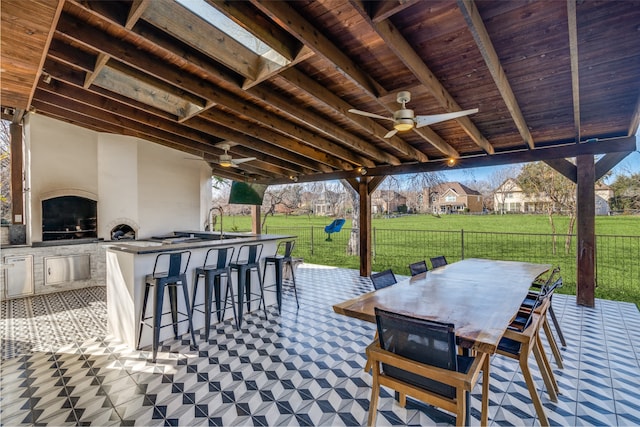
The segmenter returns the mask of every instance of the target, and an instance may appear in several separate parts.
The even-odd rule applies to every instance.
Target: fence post
[[[314,228],[315,227],[311,226],[310,247],[310,252],[313,257],[314,254],[314,234],[313,232]]]
[[[465,230],[461,229],[461,256],[463,260],[465,259],[464,242],[464,231]]]

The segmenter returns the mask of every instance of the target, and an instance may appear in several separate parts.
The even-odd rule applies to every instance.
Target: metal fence
[[[564,282],[563,292],[575,294],[576,282],[576,237],[572,235],[568,252],[565,248],[565,235],[521,233],[507,233],[465,231],[399,230],[372,228],[372,248],[373,270],[377,272],[391,267],[397,274],[409,275],[408,263],[444,254],[450,263],[466,258],[483,258],[548,263],[560,266]],[[596,298],[605,293],[608,299],[640,303],[640,236],[597,235],[596,240]],[[323,227],[268,227],[264,232],[272,234],[294,234],[298,236],[295,255],[311,263],[359,269],[359,258],[346,252],[352,232],[357,240],[357,230],[343,228],[341,232],[332,234],[329,241]]]

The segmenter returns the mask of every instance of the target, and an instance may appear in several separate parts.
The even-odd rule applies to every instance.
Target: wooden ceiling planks
[[[40,76],[48,47],[63,4],[63,0],[44,0],[40,2],[26,2],[19,0],[7,0],[2,2],[0,29],[1,57],[0,55],[2,88],[2,104],[9,107],[22,110],[28,110],[35,90],[37,80]],[[28,20],[23,18],[29,16]]]
[[[221,152],[216,143],[225,140],[234,141],[233,156],[261,158],[228,171],[213,165],[214,172],[228,177],[280,183],[293,174],[303,181],[357,176],[359,165],[381,173],[404,173],[423,163],[426,171],[448,157],[461,157],[460,165],[476,164],[483,155],[573,142],[578,131],[583,139],[623,137],[636,130],[640,121],[640,47],[637,41],[640,12],[633,2],[582,1],[576,4],[576,43],[570,47],[567,3],[543,0],[535,2],[485,0],[381,2],[346,0],[226,2],[222,0],[205,0],[292,62],[287,66],[264,67],[265,62],[221,34],[212,40],[213,28],[172,1],[122,0],[99,2],[73,0],[40,3],[9,0],[2,4],[2,107],[2,118],[10,118],[12,109],[34,106],[43,114],[100,131],[132,135],[188,152],[214,163]],[[478,114],[383,138],[393,123],[347,113],[351,107],[389,117],[399,106],[394,99],[399,90],[411,90],[413,100],[408,104],[418,115],[478,107]],[[171,109],[154,101],[154,96],[133,96],[145,84],[175,96]],[[23,49],[45,34],[54,34],[45,62],[46,41],[34,50]],[[57,25],[42,18],[56,4],[63,10]],[[111,69],[124,73],[118,88],[104,80]],[[464,15],[467,4],[477,7],[477,23]],[[36,81],[40,71],[50,75],[53,82]],[[504,71],[504,78],[491,77],[490,67]],[[40,33],[26,34],[24,28],[39,27]],[[487,46],[495,48],[495,57],[486,56]],[[477,37],[485,27],[484,41]],[[20,60],[31,61],[20,69]]]

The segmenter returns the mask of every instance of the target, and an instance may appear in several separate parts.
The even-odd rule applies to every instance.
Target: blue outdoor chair
[[[328,236],[326,240],[327,241],[332,241],[331,236],[332,233],[336,233],[340,231],[345,222],[345,219],[341,218],[332,221],[329,225],[325,226],[324,230],[327,234]]]

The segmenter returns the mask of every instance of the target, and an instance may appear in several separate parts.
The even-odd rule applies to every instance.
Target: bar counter
[[[136,347],[145,287],[145,276],[152,273],[154,262],[159,253],[191,250],[191,257],[187,273],[189,296],[192,299],[194,270],[204,264],[206,252],[213,247],[236,247],[236,253],[239,247],[246,244],[263,243],[262,257],[274,254],[279,240],[292,238],[296,236],[286,235],[226,233],[221,240],[219,233],[197,232],[177,232],[170,236],[162,236],[153,239],[117,242],[108,247],[106,253],[106,277],[108,326],[111,334],[132,348]],[[140,347],[150,346],[152,337],[152,328],[144,327]],[[193,324],[196,331],[204,326],[204,315],[195,311],[193,318]],[[161,329],[160,341],[173,337],[172,327]],[[201,282],[195,302],[200,304],[204,299],[204,287]],[[275,303],[275,294],[267,291],[265,298],[267,306]],[[273,272],[267,271],[264,284],[271,284],[274,280]],[[187,321],[179,324],[179,333],[184,334],[187,329]],[[178,311],[185,311],[182,298],[178,297]],[[232,274],[232,285],[237,296],[237,279]],[[165,298],[165,312],[169,310],[168,298]],[[169,316],[165,316],[163,324],[169,322]],[[230,309],[226,314],[227,318],[232,316]]]

